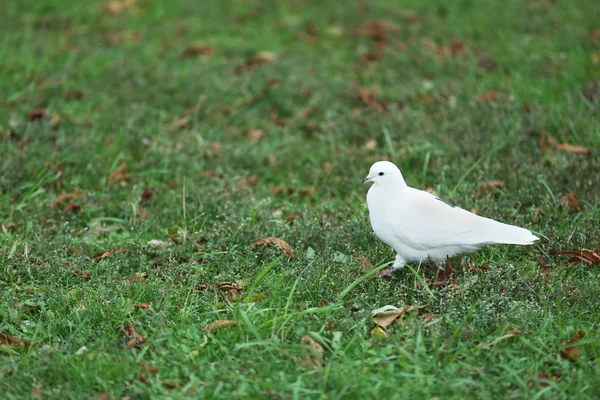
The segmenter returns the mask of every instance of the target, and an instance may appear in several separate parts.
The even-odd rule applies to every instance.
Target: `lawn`
[[[597,109],[600,102],[600,2],[594,0],[422,1],[319,1],[117,0],[113,1],[29,0],[4,2],[0,20],[0,391],[2,399],[289,398],[441,398],[600,398],[600,125]],[[447,201],[489,217],[528,228],[543,239],[531,246],[500,246],[453,258],[454,274],[442,275],[432,267],[412,265],[386,280],[373,275],[396,255],[374,236],[368,221],[363,180],[373,161],[394,160],[410,185],[434,192]],[[377,325],[370,312],[386,306],[416,306],[385,328]]]

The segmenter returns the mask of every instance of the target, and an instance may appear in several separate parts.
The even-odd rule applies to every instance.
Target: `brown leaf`
[[[129,339],[126,345],[126,349],[130,349],[133,347],[139,346],[147,341],[147,337],[143,336],[136,332],[132,324],[128,322],[124,325],[123,330],[123,335]]]
[[[423,315],[422,313],[422,318],[425,323],[433,321],[436,318],[434,314],[428,313],[424,313]]]
[[[244,64],[236,68],[235,73],[239,74],[243,72],[248,71],[268,62],[271,62],[277,59],[277,54],[273,52],[259,52],[254,56],[246,60]]]
[[[260,177],[256,174],[253,174],[241,180],[240,184],[244,187],[250,187],[255,186],[258,182]]]
[[[364,143],[363,148],[366,150],[374,150],[377,146],[377,140],[373,138],[371,138],[366,142]]]
[[[26,119],[28,120],[26,121],[34,121],[39,120],[45,117],[46,117],[47,113],[44,109],[35,109],[27,115]]]
[[[63,215],[71,211],[77,211],[81,208],[78,204],[74,203],[71,203],[67,205],[62,209],[60,214]]]
[[[44,394],[44,390],[39,385],[37,386],[31,390],[30,395],[31,398],[42,398]]]
[[[124,11],[132,6],[136,3],[136,0],[122,0],[120,1],[116,0],[112,0],[114,1],[109,1],[105,3],[103,7],[105,11],[112,16],[117,17],[123,14]]]
[[[118,248],[114,248],[116,249],[112,249],[100,252],[96,254],[91,257],[94,261],[98,261],[105,258],[109,257],[116,253],[130,253],[131,251],[130,249]]]
[[[237,321],[233,320],[216,320],[212,322],[204,329],[205,329],[211,332],[215,330],[227,327],[233,327],[237,326]]]
[[[542,133],[540,137],[539,145],[540,149],[543,153],[548,153],[551,149],[551,147],[555,147],[556,143],[556,138],[555,140],[553,136],[548,133]]]
[[[401,308],[397,308],[393,306],[385,306],[372,312],[372,316],[376,324],[381,327],[384,328],[390,325],[399,318],[403,315],[416,309],[417,307],[415,304],[410,306],[402,306]]]
[[[81,276],[80,277],[85,280],[91,280],[92,276],[89,272],[79,269],[77,269],[74,271],[75,275]]]
[[[147,187],[143,192],[141,196],[141,198],[143,201],[147,201],[151,200],[154,194],[154,189],[151,187]]]
[[[127,181],[129,178],[127,171],[127,163],[126,161],[122,161],[118,167],[113,171],[111,173],[108,178],[108,184],[110,187],[113,182],[120,182]]]
[[[295,252],[293,248],[285,241],[281,239],[274,237],[268,237],[266,238],[260,239],[253,243],[251,247],[258,247],[274,245],[278,247],[282,252],[289,256],[294,256]]]
[[[81,197],[81,194],[77,193],[66,192],[61,194],[51,203],[51,207],[56,208],[60,207],[62,204],[67,203],[76,198],[77,198]]]
[[[576,154],[591,154],[592,150],[587,148],[583,146],[574,145],[564,142],[556,145],[557,149],[567,152],[573,153]]]
[[[217,142],[212,142],[209,147],[212,154],[219,154],[221,151],[222,146],[221,143]]]
[[[582,250],[564,251],[554,251],[550,254],[565,255],[571,256],[569,257],[568,262],[573,264],[582,263],[589,265],[600,265],[600,255],[592,250],[580,249]]]
[[[376,111],[382,114],[387,114],[387,108],[385,104],[378,100],[378,96],[375,90],[371,88],[364,88],[354,85],[354,91],[359,101],[364,105],[371,108]]]
[[[504,100],[506,97],[504,94],[493,91],[487,91],[489,92],[482,93],[476,96],[476,100],[484,102],[488,102],[500,100]]]
[[[367,257],[363,254],[362,253],[358,253],[353,255],[353,258],[357,261],[361,268],[360,269],[361,273],[365,273],[369,271],[373,268],[371,263]]]
[[[372,20],[362,24],[357,27],[354,31],[357,36],[370,37],[376,40],[385,40],[387,34],[399,32],[400,28],[395,24],[391,22],[384,20]]]
[[[306,368],[310,369],[323,367],[323,358],[324,350],[322,346],[311,337],[307,334],[302,336],[301,341],[302,344],[309,347],[308,352],[304,355],[305,363]]]
[[[479,60],[478,65],[478,67],[484,69],[488,71],[492,71],[496,69],[496,62],[492,59],[488,57],[483,57]]]
[[[581,331],[576,332],[574,336],[567,341],[563,341],[562,345],[564,349],[559,351],[559,355],[563,358],[568,360],[573,361],[581,356],[579,347],[577,344],[579,340],[585,336],[585,332],[580,330]]]
[[[30,346],[30,342],[25,340],[19,339],[12,337],[0,332],[0,345],[19,346],[23,345],[26,349]]]
[[[92,400],[109,400],[110,398],[110,394],[109,392],[105,392],[93,398]]]
[[[148,303],[142,303],[134,302],[133,305],[141,309],[148,309],[150,308],[150,304]]]
[[[505,188],[505,184],[502,182],[497,180],[493,180],[491,181],[485,182],[481,184],[479,188],[479,192],[480,196],[482,196],[490,193],[497,189]]]
[[[138,364],[143,370],[148,371],[153,373],[157,373],[159,372],[159,368],[155,366],[148,365],[144,363],[141,362]]]
[[[213,50],[211,46],[206,44],[196,44],[188,46],[182,53],[181,56],[183,58],[189,58],[201,56],[209,56],[213,55]]]
[[[438,268],[436,275],[436,279],[432,286],[433,287],[446,287],[449,282],[453,282],[450,279],[452,275],[456,272],[451,263],[449,258],[446,259],[446,265],[445,269]]]
[[[581,207],[579,206],[578,201],[576,195],[577,189],[574,190],[561,197],[560,202],[561,208],[566,209],[570,212],[577,212],[581,211]]]
[[[544,388],[550,386],[550,382],[552,381],[556,382],[560,380],[561,376],[557,374],[552,374],[552,376],[550,376],[544,373],[539,373],[537,376],[537,381],[540,388]],[[528,381],[528,386],[533,386],[536,382],[533,378]]]
[[[32,314],[39,312],[41,309],[42,308],[38,305],[36,305],[24,304],[23,307],[24,310],[29,313]]]
[[[257,143],[263,136],[264,135],[264,131],[259,129],[252,129],[250,130],[245,130],[244,134],[249,140],[249,141],[253,143]]]

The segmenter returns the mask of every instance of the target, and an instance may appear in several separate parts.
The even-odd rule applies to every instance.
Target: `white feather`
[[[430,193],[407,186],[398,168],[390,162],[385,161],[374,164],[365,180],[374,182],[367,195],[367,201],[372,229],[383,242],[393,247],[398,254],[393,269],[402,267],[405,262],[416,261],[420,262],[429,258],[438,264],[459,253],[471,252],[490,244],[511,244],[528,245],[539,239],[528,230],[476,215],[459,207],[452,206]]]

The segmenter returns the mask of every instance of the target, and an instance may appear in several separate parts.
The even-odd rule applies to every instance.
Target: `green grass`
[[[0,18],[0,249],[0,333],[32,342],[29,348],[0,345],[0,391],[3,398],[91,398],[109,391],[111,398],[466,398],[600,398],[599,267],[571,263],[550,253],[556,250],[597,249],[600,245],[600,126],[597,113],[600,96],[600,76],[597,1],[371,1],[367,2],[142,0],[112,17],[99,1],[32,0],[5,2]],[[411,186],[435,189],[444,199],[492,218],[530,228],[544,238],[533,247],[496,247],[455,259],[457,287],[434,288],[435,269],[403,270],[395,280],[366,279],[365,258],[374,267],[393,260],[394,253],[370,231],[361,181],[374,161],[386,158],[396,161]],[[436,319],[427,322],[418,312],[407,315],[382,338],[373,337],[371,311],[386,305],[419,305]],[[396,23],[379,60],[364,62],[374,40],[354,35],[356,26],[377,18]],[[542,153],[539,139],[548,133],[558,141],[591,148],[593,154],[575,154],[555,149]],[[388,111],[385,115],[359,101],[352,86],[374,87]],[[251,244],[269,235],[284,239],[297,251],[293,258]],[[559,355],[561,345],[581,329],[587,334],[579,343],[581,356],[570,362]],[[258,52],[275,52],[277,59],[239,73],[235,71]],[[128,322],[148,341],[127,350],[122,328]],[[181,57],[184,50],[195,43],[212,46],[211,56]],[[307,334],[323,347],[322,367],[313,355],[300,339]],[[561,205],[561,198],[575,189],[581,212],[570,212]],[[227,298],[216,282],[235,282],[242,287],[239,297]],[[505,183],[503,188],[481,195],[480,184],[494,179]],[[214,320],[236,320],[237,325],[209,331],[205,328]],[[108,178],[123,161],[127,163],[125,180]],[[493,59],[497,68],[490,71],[477,65],[483,56]],[[126,249],[94,262],[92,256],[108,249]],[[46,117],[30,122],[26,117],[35,109],[45,109]],[[244,132],[261,129],[265,135],[254,144]],[[74,200],[54,204],[61,193],[78,193]],[[147,247],[152,239],[171,242],[168,248]],[[411,22],[397,10],[411,10],[420,18]],[[497,92],[497,101],[477,100],[485,92]],[[488,271],[458,267],[461,262],[488,267]],[[260,178],[254,186],[242,185],[254,173]],[[522,333],[509,339],[504,335],[518,326]],[[154,189],[151,199],[141,199],[146,188]],[[159,372],[145,371],[139,363],[157,367]],[[378,142],[374,149],[363,147],[371,138]],[[454,54],[440,57],[454,42]],[[539,383],[540,373],[555,378]],[[420,286],[428,281],[434,296]],[[71,202],[80,209],[62,211]],[[544,262],[553,268],[542,275]],[[149,303],[143,310],[133,303]]]

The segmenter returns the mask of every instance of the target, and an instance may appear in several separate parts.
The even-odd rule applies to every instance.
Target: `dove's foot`
[[[394,279],[393,272],[396,271],[392,268],[388,268],[378,272],[375,276],[379,278]]]

